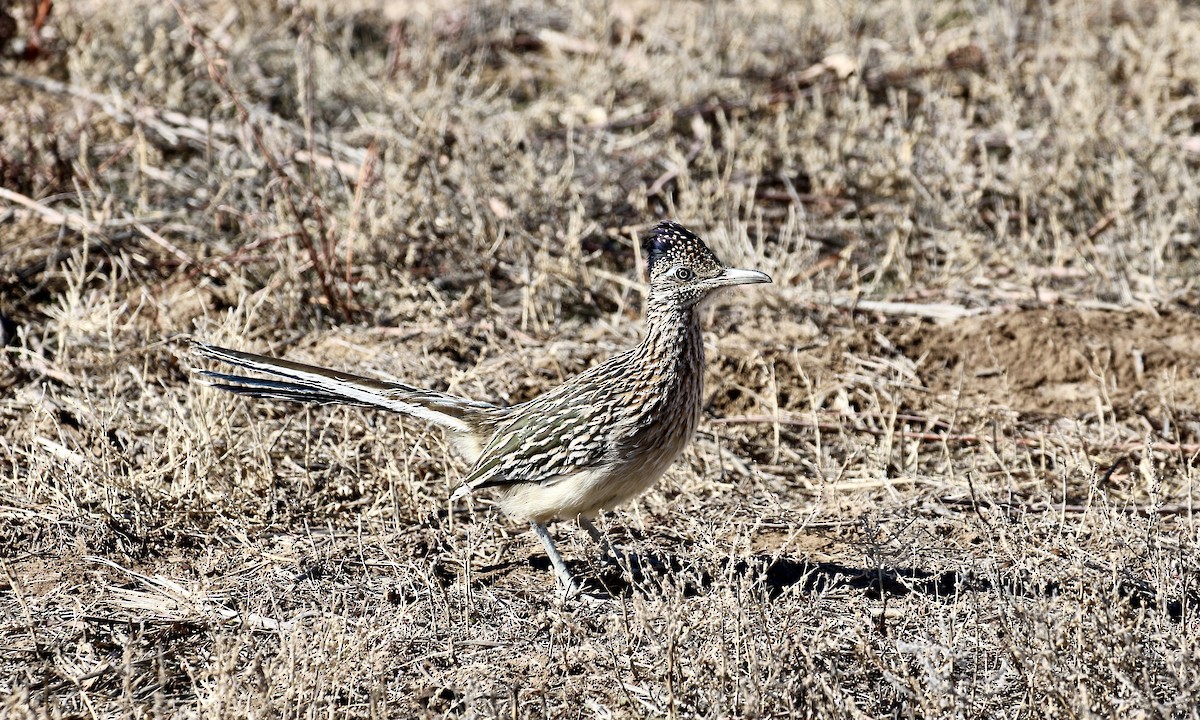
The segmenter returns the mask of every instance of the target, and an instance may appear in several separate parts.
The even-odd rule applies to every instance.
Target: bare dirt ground
[[[1200,12],[1190,4],[1138,2],[586,3],[106,3],[0,4],[0,709],[2,717],[1106,717],[1200,717],[1200,564],[1196,459],[1200,451]],[[562,601],[537,541],[480,495],[451,506],[446,499],[465,469],[438,431],[377,412],[246,401],[194,383],[186,339],[199,338],[508,403],[523,401],[638,340],[642,293],[636,237],[665,216],[698,229],[728,263],[769,271],[776,283],[726,294],[709,313],[705,420],[693,445],[654,490],[601,523],[624,556],[612,563],[571,523],[553,528],[570,564],[608,603]]]

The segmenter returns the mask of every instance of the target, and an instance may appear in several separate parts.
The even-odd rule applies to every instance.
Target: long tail
[[[266,398],[322,404],[342,404],[381,408],[426,420],[448,429],[461,438],[474,440],[471,445],[494,423],[496,413],[503,412],[497,406],[397,383],[377,380],[334,370],[225,348],[195,341],[192,349],[200,356],[271,376],[276,379],[258,378],[208,370],[198,370],[217,388],[237,394]]]

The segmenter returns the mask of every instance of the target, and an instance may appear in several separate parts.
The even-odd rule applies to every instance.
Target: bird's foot
[[[585,590],[583,585],[568,571],[557,574],[557,582],[565,602],[578,602],[584,605],[594,605],[603,604],[612,600],[611,596],[605,593],[596,593]]]

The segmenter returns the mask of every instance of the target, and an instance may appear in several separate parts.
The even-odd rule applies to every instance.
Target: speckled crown
[[[646,259],[649,276],[655,275],[657,268],[670,266],[683,263],[687,264],[720,262],[699,237],[676,222],[665,221],[658,224],[643,241],[643,249]]]

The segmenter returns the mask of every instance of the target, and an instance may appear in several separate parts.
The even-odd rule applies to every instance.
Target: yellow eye
[[[673,274],[675,280],[682,282],[686,282],[695,278],[695,273],[690,269],[682,266],[675,268]]]

